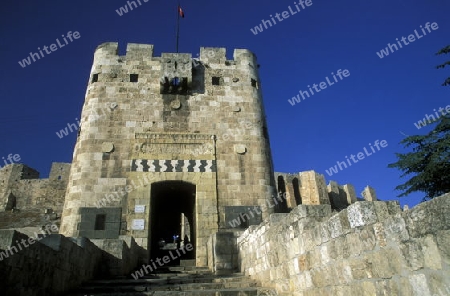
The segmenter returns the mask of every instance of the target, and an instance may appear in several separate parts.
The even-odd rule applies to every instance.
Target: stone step
[[[192,260],[180,260],[180,266],[184,266],[195,267],[196,265],[196,260],[194,259],[190,259]]]
[[[208,267],[204,267],[188,266],[178,266],[174,267],[168,267],[168,271],[169,270],[173,272],[183,272],[188,271],[201,273],[204,272],[209,272],[209,271]]]
[[[156,276],[146,276],[139,279],[124,278],[120,278],[105,280],[96,280],[88,282],[84,285],[95,285],[99,286],[104,285],[116,285],[157,284],[168,284],[199,283],[221,283],[244,282],[250,282],[255,283],[257,282],[243,275],[237,274],[230,276],[216,276],[212,274],[196,275],[190,275],[185,273],[175,274],[169,273],[171,274],[159,274]]]
[[[79,291],[83,291],[87,294],[97,291],[118,291],[122,292],[129,291],[135,291],[136,288],[146,291],[173,290],[175,286],[177,290],[184,291],[190,290],[221,289],[253,288],[258,286],[258,282],[241,276],[235,277],[219,278],[211,276],[205,277],[181,277],[145,279],[141,279],[137,280],[131,279],[106,280],[100,281],[93,281],[79,288]]]
[[[88,294],[79,293],[69,294],[67,295],[74,296],[109,296],[113,295],[120,296],[182,296],[273,296],[277,294],[272,290],[264,288],[248,288],[246,289],[218,289],[186,291],[151,291],[117,292],[100,292]]]
[[[150,284],[144,285],[140,284],[128,285],[112,285],[108,286],[104,285],[94,286],[86,286],[80,288],[77,290],[85,294],[92,294],[98,292],[133,292],[137,290],[142,291],[170,291],[174,290],[179,291],[215,290],[234,289],[238,289],[257,288],[258,283],[249,281],[241,282],[215,283],[195,283],[181,284],[177,283],[169,284]]]
[[[270,296],[277,295],[273,290],[262,288],[258,282],[247,277],[239,273],[225,276],[217,276],[208,272],[204,274],[188,274],[187,271],[177,272],[167,269],[166,272],[155,275],[148,275],[137,280],[123,277],[113,279],[92,281],[87,283],[70,293],[66,294],[68,296],[84,296],[115,295],[121,296],[146,295],[159,296],[157,295],[206,296],[212,295],[217,296]]]

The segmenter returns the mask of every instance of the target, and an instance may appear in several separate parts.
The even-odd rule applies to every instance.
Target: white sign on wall
[[[145,222],[144,219],[133,219],[132,224],[132,230],[144,230],[145,228],[145,224],[144,226]]]
[[[145,213],[145,205],[135,205],[135,213]]]

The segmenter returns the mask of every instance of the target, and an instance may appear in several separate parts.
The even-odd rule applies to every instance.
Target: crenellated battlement
[[[196,60],[206,64],[217,64],[229,66],[236,65],[242,65],[249,66],[253,68],[257,68],[257,59],[255,54],[249,50],[245,49],[234,49],[233,54],[233,60],[227,60],[226,53],[227,53],[226,48],[218,47],[201,47],[199,58],[192,59],[192,53],[162,53],[160,57],[154,57],[154,45],[150,44],[127,43],[126,53],[123,57],[119,55],[119,46],[117,42],[105,42],[97,47],[94,54],[95,59],[115,59],[119,62],[124,62],[119,58],[126,58],[126,60],[141,60],[145,58],[152,60],[158,60],[170,57],[172,58],[177,57],[189,57],[190,60]]]
[[[154,45],[129,43],[125,55],[119,56],[118,42],[106,42],[97,47],[94,54],[94,60],[89,81],[88,94],[90,88],[102,87],[112,83],[116,83],[124,87],[137,87],[142,88],[144,85],[154,89],[160,87],[159,94],[190,95],[203,94],[210,84],[216,87],[222,87],[226,85],[239,87],[243,85],[249,89],[253,88],[260,89],[260,85],[257,60],[255,55],[251,51],[244,49],[235,49],[233,53],[233,60],[227,60],[225,48],[201,47],[199,57],[195,57],[190,53],[163,53],[158,57],[154,56]],[[134,85],[126,83],[135,83]]]
[[[286,195],[286,202],[285,206],[286,210],[292,209],[301,204],[306,205],[331,205],[332,209],[337,210],[342,210],[359,200],[373,201],[377,201],[375,190],[369,186],[365,187],[361,194],[362,198],[357,197],[354,186],[350,184],[339,185],[337,182],[330,180],[327,186],[325,176],[314,171],[306,171],[297,173],[285,173],[275,172],[275,180],[277,184],[278,195]]]

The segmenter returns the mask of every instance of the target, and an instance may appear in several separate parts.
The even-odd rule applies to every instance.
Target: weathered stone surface
[[[375,190],[375,189],[369,186],[366,186],[361,194],[363,198],[367,201],[376,201],[378,200],[377,197]]]
[[[303,172],[299,173],[300,177],[301,188],[300,192],[302,197],[302,203],[308,205],[331,204],[329,199],[326,185],[324,176],[313,171]]]
[[[82,246],[78,245],[71,240],[61,235],[53,235],[50,237],[45,237],[40,241],[34,240],[33,244],[29,240],[37,237],[30,237],[12,230],[0,230],[0,250],[5,250],[9,256],[0,260],[0,287],[3,294],[8,295],[30,296],[37,295],[55,295],[74,287],[102,272],[101,266],[101,262],[105,253],[89,241],[85,241]],[[27,242],[28,247],[23,246],[23,241]],[[21,242],[21,247],[19,247],[17,242]]]
[[[405,215],[405,220],[407,229],[411,237],[421,237],[429,233],[433,233],[440,230],[446,230],[450,229],[450,215],[446,214],[450,211],[450,193],[438,198],[434,198],[426,203],[422,203],[411,209]]]
[[[370,202],[358,202],[347,207],[348,217],[351,228],[354,228],[371,224],[378,222],[378,219],[376,213],[374,204]]]
[[[348,218],[348,214],[347,210],[343,210],[337,214],[332,217],[328,220],[331,238],[335,238],[347,233],[351,230],[350,224]]]
[[[412,287],[413,293],[413,295],[417,295],[417,296],[421,295],[426,296],[431,296],[431,295],[426,278],[427,277],[423,274],[414,274],[409,277],[409,281]]]
[[[230,274],[237,271],[238,267],[238,258],[239,260],[237,245],[237,236],[243,232],[220,232],[209,237],[208,243],[208,251],[209,267],[211,271],[218,275]]]
[[[350,184],[346,184],[341,187],[340,186],[340,191],[341,201],[346,203],[348,205],[355,203],[357,201],[356,192],[354,186]]]
[[[406,228],[406,226],[405,221],[401,215],[396,215],[390,217],[382,222],[383,227],[385,231],[386,236],[387,236],[392,240],[399,242],[403,242],[409,240],[409,234]]]
[[[433,203],[427,202],[406,212],[399,211],[398,203],[380,202],[357,202],[339,213],[328,217],[323,221],[312,222],[315,227],[307,227],[302,224],[309,222],[307,217],[296,220],[288,218],[281,218],[274,227],[267,228],[264,224],[252,228],[252,232],[244,232],[239,239],[239,249],[242,272],[277,289],[280,295],[328,295],[323,293],[335,293],[330,295],[406,295],[443,295],[450,288],[449,247],[448,239],[449,235],[448,225],[442,223],[432,226],[428,217],[417,214],[433,210],[435,215],[439,217],[450,214],[445,206],[439,208],[435,205],[446,204],[447,195],[436,199]],[[283,275],[289,279],[289,291],[282,294],[276,283]],[[260,239],[271,244],[270,252],[264,251],[259,243]],[[294,231],[294,237],[298,239],[298,252],[289,252],[297,243],[291,238],[290,231]],[[310,210],[310,206],[294,209],[299,216]],[[429,234],[416,237],[409,236],[410,231]],[[264,233],[257,229],[266,227]],[[409,229],[405,221],[410,221]],[[298,226],[298,232],[293,230]]]
[[[330,181],[328,185],[327,184],[327,189],[331,205],[334,207],[332,208],[338,208],[338,209],[347,207],[346,206],[346,204],[341,202],[341,201],[339,193],[339,187],[338,183],[334,181]]]
[[[8,206],[8,210],[15,209],[22,209],[37,208],[41,209],[50,208],[56,213],[61,216],[66,191],[68,182],[70,169],[71,165],[66,163],[53,163],[50,171],[49,178],[45,179],[39,179],[39,172],[23,164],[14,164],[6,166],[0,169],[0,212],[5,210]]]
[[[444,230],[442,231],[438,231],[436,235],[437,244],[439,249],[439,251],[443,259],[447,265],[450,265],[450,248],[447,246],[450,246],[450,230]]]

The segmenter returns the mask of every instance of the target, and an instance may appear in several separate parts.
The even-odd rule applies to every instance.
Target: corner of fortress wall
[[[450,194],[446,194],[403,212],[397,202],[383,201],[357,201],[333,216],[330,205],[300,205],[287,214],[276,214],[277,219],[269,219],[257,226],[250,227],[237,239],[241,272],[275,289],[282,295],[446,295],[450,290],[450,214]]]
[[[20,209],[43,208],[51,208],[59,214],[61,214],[66,192],[71,164],[69,163],[58,163],[53,163],[50,171],[49,178],[39,179],[40,174],[38,171],[23,164],[12,164],[0,169],[0,183],[3,184],[0,188],[0,211],[9,210],[15,208]]]

